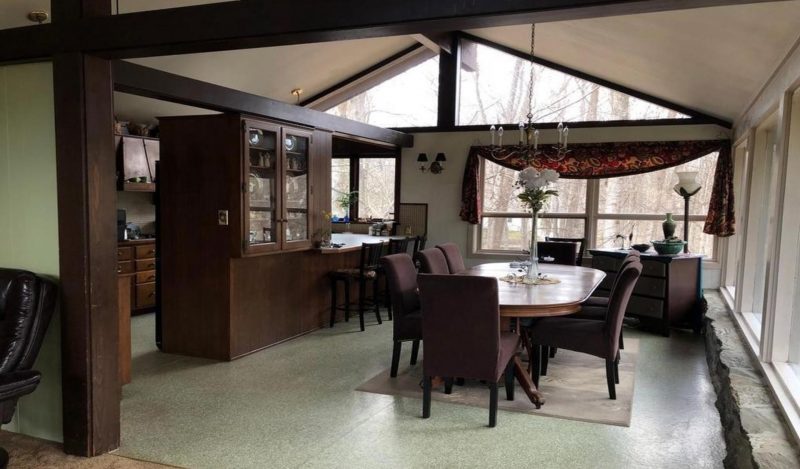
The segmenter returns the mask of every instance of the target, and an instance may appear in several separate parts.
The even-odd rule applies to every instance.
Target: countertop
[[[403,239],[403,236],[371,236],[362,234],[342,233],[333,233],[331,243],[342,244],[344,246],[337,248],[328,247],[324,248],[319,248],[318,251],[323,254],[333,254],[351,252],[360,250],[362,243],[383,243],[387,242],[391,239]]]
[[[681,253],[672,255],[658,254],[652,247],[647,251],[641,254],[641,256],[649,258],[663,260],[682,259],[689,258],[696,259],[706,257],[702,254],[692,253]],[[623,249],[601,248],[596,249],[589,249],[588,252],[592,254],[596,252],[614,256],[617,257],[625,257],[629,251],[628,249],[622,250]]]
[[[142,238],[140,239],[130,240],[126,240],[118,241],[118,246],[132,246],[151,243],[155,243],[155,238]]]

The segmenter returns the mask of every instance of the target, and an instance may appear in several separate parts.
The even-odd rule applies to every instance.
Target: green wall
[[[56,277],[59,273],[54,108],[52,67],[50,62],[20,65],[0,66],[0,266],[26,269],[38,273]],[[51,440],[62,441],[61,365],[60,358],[60,318],[56,316],[50,324],[43,346],[34,367],[42,373],[42,381],[35,392],[21,399],[13,422],[3,428]]]

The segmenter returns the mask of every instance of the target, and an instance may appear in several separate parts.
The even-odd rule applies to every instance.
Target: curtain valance
[[[733,168],[731,156],[731,145],[729,140],[701,140],[695,141],[620,142],[578,144],[571,145],[567,157],[560,161],[551,161],[544,155],[535,159],[533,166],[539,170],[548,169],[556,170],[562,178],[583,179],[618,177],[656,171],[685,163],[717,151],[719,152],[709,212],[703,232],[720,236],[731,236],[734,232],[733,193]],[[462,196],[461,219],[473,224],[480,224],[481,208],[479,187],[480,183],[480,157],[510,169],[523,170],[529,163],[521,156],[513,155],[503,159],[514,147],[504,146],[493,154],[488,146],[472,146],[468,156],[462,186]],[[554,150],[547,148],[545,152]]]

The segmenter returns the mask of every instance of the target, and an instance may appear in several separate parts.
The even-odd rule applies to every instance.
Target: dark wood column
[[[111,66],[107,60],[78,53],[57,55],[54,59],[54,81],[61,291],[62,299],[62,374],[64,448],[67,453],[85,456],[97,455],[118,448],[120,439],[120,387],[118,379],[117,346],[119,340],[117,325],[116,238],[115,218],[116,200]]]
[[[454,33],[448,33],[443,40],[447,42],[449,46],[447,49],[442,48],[439,57],[439,79],[438,112],[437,127],[444,129],[451,129],[456,126],[457,119],[459,91],[460,46],[458,36]]]

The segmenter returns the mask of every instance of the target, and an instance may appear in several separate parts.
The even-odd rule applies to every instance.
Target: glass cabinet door
[[[310,246],[309,204],[310,200],[309,179],[309,174],[311,139],[311,133],[294,129],[284,129],[282,145],[284,153],[283,172],[285,177],[283,198],[284,204],[284,246],[294,248]]]
[[[279,230],[280,222],[279,179],[280,149],[279,144],[280,128],[254,122],[247,121],[245,127],[245,143],[244,180],[246,185],[243,189],[244,195],[244,237],[243,244],[247,253],[276,250],[280,248]]]

